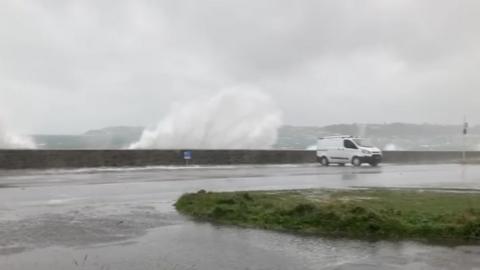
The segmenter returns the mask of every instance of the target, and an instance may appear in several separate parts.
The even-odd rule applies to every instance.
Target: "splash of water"
[[[386,145],[383,148],[383,150],[388,151],[398,151],[402,150],[401,148],[396,145],[392,143],[390,143]]]
[[[305,149],[305,150],[310,151],[317,150],[317,144],[315,144],[313,145],[307,146]]]
[[[361,138],[366,138],[367,134],[367,125],[365,124],[357,124],[358,135],[357,136]]]
[[[185,102],[175,104],[165,118],[159,123],[155,129],[146,129],[143,133],[140,140],[129,147],[131,149],[143,149],[147,148],[162,149],[177,149],[181,148],[204,149],[264,149],[269,148],[276,142],[278,129],[282,123],[282,115],[272,98],[256,89],[248,88],[236,88],[222,91],[207,99]]]
[[[29,137],[17,135],[10,132],[5,129],[1,123],[0,124],[0,149],[32,149],[36,148],[34,141]]]

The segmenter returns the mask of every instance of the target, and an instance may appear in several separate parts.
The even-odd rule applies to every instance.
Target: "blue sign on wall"
[[[192,151],[190,150],[185,150],[187,151],[183,151],[183,156],[184,160],[191,160],[192,158]]]

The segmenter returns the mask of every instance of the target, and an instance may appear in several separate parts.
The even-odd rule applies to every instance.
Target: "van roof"
[[[320,140],[321,139],[328,139],[343,138],[354,138],[353,136],[349,135],[338,135],[336,136],[331,136],[321,137],[317,138]]]

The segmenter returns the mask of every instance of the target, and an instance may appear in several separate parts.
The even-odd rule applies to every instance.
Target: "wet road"
[[[43,171],[0,171],[0,269],[220,269],[480,269],[480,246],[441,247],[412,242],[373,242],[307,237],[257,230],[243,229],[195,222],[177,214],[172,205],[182,193],[203,189],[215,191],[312,188],[385,187],[400,187],[480,189],[480,166],[439,165],[396,166],[384,165],[378,168],[322,167],[315,165],[284,165],[280,166],[248,166],[196,167],[183,168],[165,167],[134,169],[95,169]]]

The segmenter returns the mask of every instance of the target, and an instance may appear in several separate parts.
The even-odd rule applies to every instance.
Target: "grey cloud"
[[[479,69],[480,48],[479,18],[480,3],[476,1],[395,0],[391,1],[288,1],[280,0],[238,1],[150,0],[128,1],[59,1],[7,0],[0,3],[0,111],[15,128],[26,132],[52,133],[57,132],[75,133],[91,128],[109,125],[152,125],[165,114],[173,101],[191,99],[212,93],[222,88],[243,84],[260,86],[278,102],[289,124],[320,125],[341,122],[387,122],[392,121],[450,123],[460,121],[465,113],[473,122],[480,122],[480,109],[476,102],[480,97],[480,80],[475,72]]]

